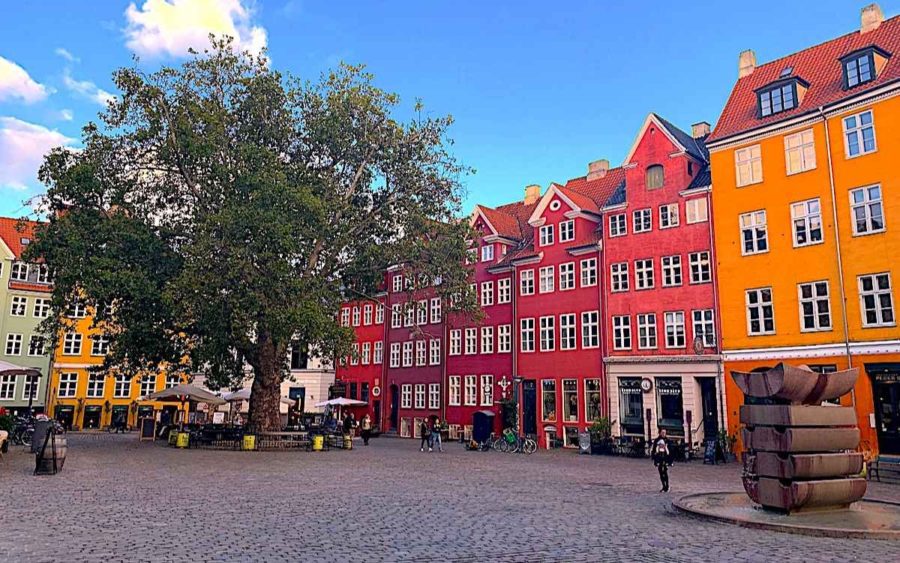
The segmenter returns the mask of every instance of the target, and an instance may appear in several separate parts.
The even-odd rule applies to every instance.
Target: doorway
[[[57,406],[55,409],[55,418],[67,431],[72,429],[74,422],[74,406]]]
[[[390,387],[390,416],[389,420],[390,424],[390,430],[396,431],[398,427],[399,415],[399,390],[397,384],[392,384]]]
[[[523,389],[522,396],[523,433],[527,435],[537,435],[537,424],[536,409],[537,401],[536,380],[524,380],[522,386]]]
[[[100,427],[101,413],[103,409],[99,406],[86,406],[84,409],[82,429],[96,429]]]
[[[702,424],[705,439],[715,438],[718,436],[719,428],[718,404],[716,382],[714,378],[709,377],[707,378],[699,378],[702,414]]]
[[[866,364],[866,369],[872,379],[873,389],[875,419],[879,451],[883,454],[900,455],[900,364]]]

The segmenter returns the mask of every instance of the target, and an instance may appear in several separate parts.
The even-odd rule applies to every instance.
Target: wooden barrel
[[[47,440],[46,446],[43,450],[43,457],[39,451],[36,455],[36,475],[50,475],[54,474],[54,452],[56,459],[56,472],[61,471],[65,462],[67,454],[67,437],[58,435]]]

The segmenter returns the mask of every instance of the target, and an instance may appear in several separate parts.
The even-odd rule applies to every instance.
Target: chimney
[[[525,196],[524,201],[525,205],[531,205],[535,203],[540,198],[541,194],[541,185],[528,185],[525,189]]]
[[[882,10],[877,3],[873,3],[861,9],[861,23],[860,34],[865,34],[878,28],[884,20],[884,15]]]
[[[609,161],[605,158],[589,163],[588,167],[587,180],[589,181],[605,177],[609,169]]]
[[[745,50],[739,54],[739,79],[752,74],[755,68],[756,60],[755,54],[753,50]]]
[[[693,124],[692,125],[692,137],[696,139],[704,137],[710,133],[710,123],[703,121]]]

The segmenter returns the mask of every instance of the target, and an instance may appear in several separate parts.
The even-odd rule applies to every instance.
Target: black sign
[[[154,418],[142,418],[139,425],[140,435],[140,441],[149,440],[151,441],[155,439],[155,434],[156,422]]]
[[[329,398],[331,399],[343,397],[346,397],[347,387],[344,382],[335,382],[335,384],[331,385],[329,389]]]

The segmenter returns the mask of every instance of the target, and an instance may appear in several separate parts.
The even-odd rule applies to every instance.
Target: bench
[[[308,432],[259,432],[257,435],[257,450],[277,450],[300,449],[311,450],[312,443]]]

